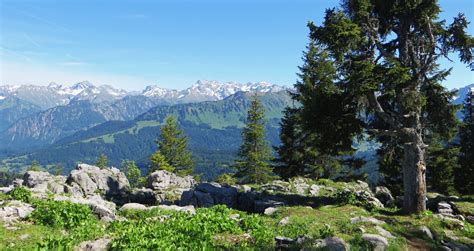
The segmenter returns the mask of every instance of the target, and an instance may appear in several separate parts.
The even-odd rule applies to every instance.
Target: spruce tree
[[[160,136],[157,142],[158,146],[158,150],[152,157],[152,163],[155,162],[158,168],[166,170],[166,169],[171,170],[165,163],[170,165],[172,170],[181,175],[187,175],[192,173],[194,165],[191,152],[187,148],[187,137],[182,129],[178,128],[177,120],[172,116],[168,116],[165,121],[164,125],[160,129]],[[166,161],[164,163],[162,159]]]
[[[427,184],[431,191],[433,191],[444,194],[454,194],[456,193],[454,181],[454,171],[459,168],[458,158],[459,154],[459,148],[451,142],[446,142],[440,139],[438,135],[433,135],[429,141],[429,146],[427,150],[427,155],[426,162],[428,167],[427,172]]]
[[[465,101],[463,110],[464,118],[462,126],[461,126],[459,135],[460,137],[460,147],[459,168],[456,169],[454,178],[457,189],[460,193],[467,194],[474,194],[474,87],[468,94]]]
[[[341,166],[338,160],[329,155],[320,153],[315,149],[314,145],[316,138],[313,134],[302,129],[300,109],[296,108],[288,107],[283,111],[284,115],[280,124],[281,128],[280,133],[281,146],[275,147],[278,156],[275,160],[276,164],[275,171],[281,178],[287,179],[298,176],[303,176],[316,179],[321,178],[329,178],[341,170]]]
[[[149,170],[149,173],[151,173],[158,170],[163,170],[171,172],[175,172],[175,168],[169,164],[165,158],[161,153],[160,150],[158,150],[150,156],[150,162],[148,166]]]
[[[100,168],[104,168],[107,167],[108,163],[108,159],[106,155],[105,154],[101,154],[98,158],[95,165]]]
[[[275,167],[275,171],[281,178],[288,179],[297,176],[302,176],[304,172],[304,160],[305,150],[301,140],[302,131],[300,127],[300,122],[298,118],[298,109],[296,108],[287,107],[283,112],[284,115],[280,124],[280,137],[281,145],[274,148],[279,157],[274,160],[277,164]]]
[[[137,187],[139,186],[141,179],[141,174],[140,170],[137,166],[135,162],[130,160],[123,160],[121,164],[121,169],[126,175],[132,188]]]
[[[272,168],[269,163],[271,156],[271,149],[266,140],[265,139],[265,111],[259,100],[257,93],[255,93],[252,98],[246,121],[246,124],[242,132],[242,145],[240,146],[238,155],[239,157],[235,164],[237,171],[236,175],[241,183],[264,183],[270,181],[273,177],[272,172]]]
[[[473,38],[466,33],[467,21],[464,15],[459,14],[449,26],[439,19],[440,8],[437,1],[427,1],[389,0],[385,1],[363,0],[344,0],[340,9],[327,9],[323,24],[319,26],[309,23],[311,43],[308,53],[313,54],[312,61],[306,61],[303,70],[307,71],[297,88],[301,95],[296,99],[302,103],[302,118],[306,129],[317,133],[316,147],[320,151],[334,155],[351,153],[354,138],[361,137],[365,131],[383,144],[392,144],[402,148],[403,153],[400,161],[403,177],[403,210],[408,213],[417,213],[426,209],[426,156],[427,148],[426,133],[437,134],[448,140],[457,124],[454,114],[456,107],[450,104],[451,93],[441,86],[441,82],[449,74],[449,70],[439,69],[438,59],[452,52],[459,52],[460,60],[474,68],[472,53],[473,49]]]

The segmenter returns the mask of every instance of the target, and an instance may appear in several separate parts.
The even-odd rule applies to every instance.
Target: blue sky
[[[264,81],[291,86],[296,80],[297,66],[301,64],[301,56],[307,42],[307,21],[312,20],[319,24],[326,8],[335,6],[340,1],[266,0],[244,0],[164,1],[124,0],[120,1],[92,0],[75,1],[67,0],[0,0],[0,53],[1,61],[0,84],[47,84],[51,82],[70,84],[84,80],[99,84],[109,84],[129,90],[138,90],[147,85],[154,84],[164,87],[181,89],[189,86],[199,79],[246,82]],[[454,68],[452,74],[446,81],[445,85],[450,88],[463,86],[474,82],[473,72],[457,61],[451,62],[444,60],[441,65]],[[445,11],[441,17],[449,20],[459,12],[464,12],[469,19],[474,20],[474,0],[442,0],[441,5]],[[474,35],[474,29],[471,23],[468,31]]]

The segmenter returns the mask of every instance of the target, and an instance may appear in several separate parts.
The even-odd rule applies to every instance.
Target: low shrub
[[[65,201],[41,200],[37,200],[34,204],[36,208],[30,215],[30,219],[36,223],[41,225],[45,225],[53,227],[63,227],[67,229],[70,229],[96,222],[97,218],[93,214],[91,209],[86,205],[78,204]]]
[[[20,186],[21,187],[15,187],[9,194],[11,198],[17,200],[28,203],[31,201],[32,194],[31,191],[24,187]]]
[[[237,182],[236,178],[234,178],[231,174],[227,173],[223,173],[217,177],[215,181],[220,184],[222,184],[235,185]]]
[[[339,190],[335,195],[336,202],[343,205],[346,204],[354,205],[360,207],[361,207],[369,211],[374,211],[376,208],[373,204],[367,201],[364,197],[359,195],[355,191],[347,189],[343,189],[345,190]]]
[[[178,249],[191,250],[202,250],[220,248],[231,248],[251,246],[262,247],[267,247],[272,245],[274,236],[264,223],[260,216],[256,215],[247,215],[242,213],[240,221],[232,219],[228,216],[236,212],[224,206],[215,206],[211,208],[198,208],[195,215],[193,215],[183,212],[166,212],[161,217],[149,218],[145,218],[135,221],[113,222],[111,225],[115,237],[111,245],[112,249],[136,249],[157,250],[161,249],[174,250]],[[216,236],[243,236],[246,233],[250,234],[251,238],[236,238],[241,242],[231,244],[226,242],[222,243]],[[137,217],[138,212],[134,212],[134,217]],[[144,212],[145,216],[149,214]]]

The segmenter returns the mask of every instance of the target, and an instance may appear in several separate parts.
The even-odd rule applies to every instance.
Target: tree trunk
[[[425,146],[420,132],[412,129],[411,138],[412,138],[411,142],[406,142],[404,145],[403,172],[404,195],[403,204],[403,209],[405,213],[419,213],[426,210],[426,181],[425,176],[426,172],[425,157]]]

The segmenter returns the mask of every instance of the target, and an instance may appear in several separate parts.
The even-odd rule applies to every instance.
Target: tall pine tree
[[[302,176],[316,179],[321,178],[329,178],[334,174],[340,171],[341,166],[338,160],[328,155],[320,154],[313,145],[316,139],[315,135],[302,129],[300,110],[299,108],[288,107],[283,111],[284,115],[280,124],[281,128],[280,135],[281,145],[275,148],[278,156],[275,160],[276,164],[275,171],[280,177],[287,179],[298,176]]]
[[[459,168],[455,172],[455,181],[457,189],[460,193],[467,194],[474,194],[474,87],[468,94],[464,103],[463,113],[464,115],[464,120],[459,132],[460,138],[460,149]]]
[[[156,153],[152,155],[152,163],[158,163],[161,169],[171,169],[165,164],[170,164],[172,170],[181,175],[187,175],[192,173],[194,167],[194,163],[191,152],[187,148],[187,137],[182,129],[178,128],[177,120],[172,116],[168,116],[165,121],[164,125],[160,129],[160,136],[157,142],[158,146],[158,149]]]
[[[308,72],[302,83],[296,86],[302,95],[296,100],[301,101],[305,128],[316,132],[318,139],[316,143],[319,151],[332,154],[351,153],[354,137],[360,137],[365,131],[384,145],[388,142],[402,149],[400,164],[402,169],[404,198],[402,207],[406,213],[417,213],[426,209],[426,156],[427,148],[426,133],[437,134],[448,139],[457,123],[454,114],[456,108],[449,103],[451,94],[440,84],[449,74],[449,70],[439,70],[438,59],[452,52],[459,52],[460,60],[474,68],[473,59],[473,38],[466,33],[467,21],[464,15],[458,15],[450,25],[446,26],[444,20],[439,20],[440,7],[437,1],[409,0],[343,0],[341,9],[328,9],[321,27],[309,23],[312,50],[307,53],[314,53],[313,61],[304,63]]]
[[[246,124],[242,132],[242,145],[240,146],[238,155],[239,157],[235,164],[237,171],[236,175],[241,183],[264,183],[269,181],[273,178],[272,169],[269,163],[271,156],[271,149],[265,139],[265,110],[260,102],[257,94],[255,94],[252,98],[247,117]]]

